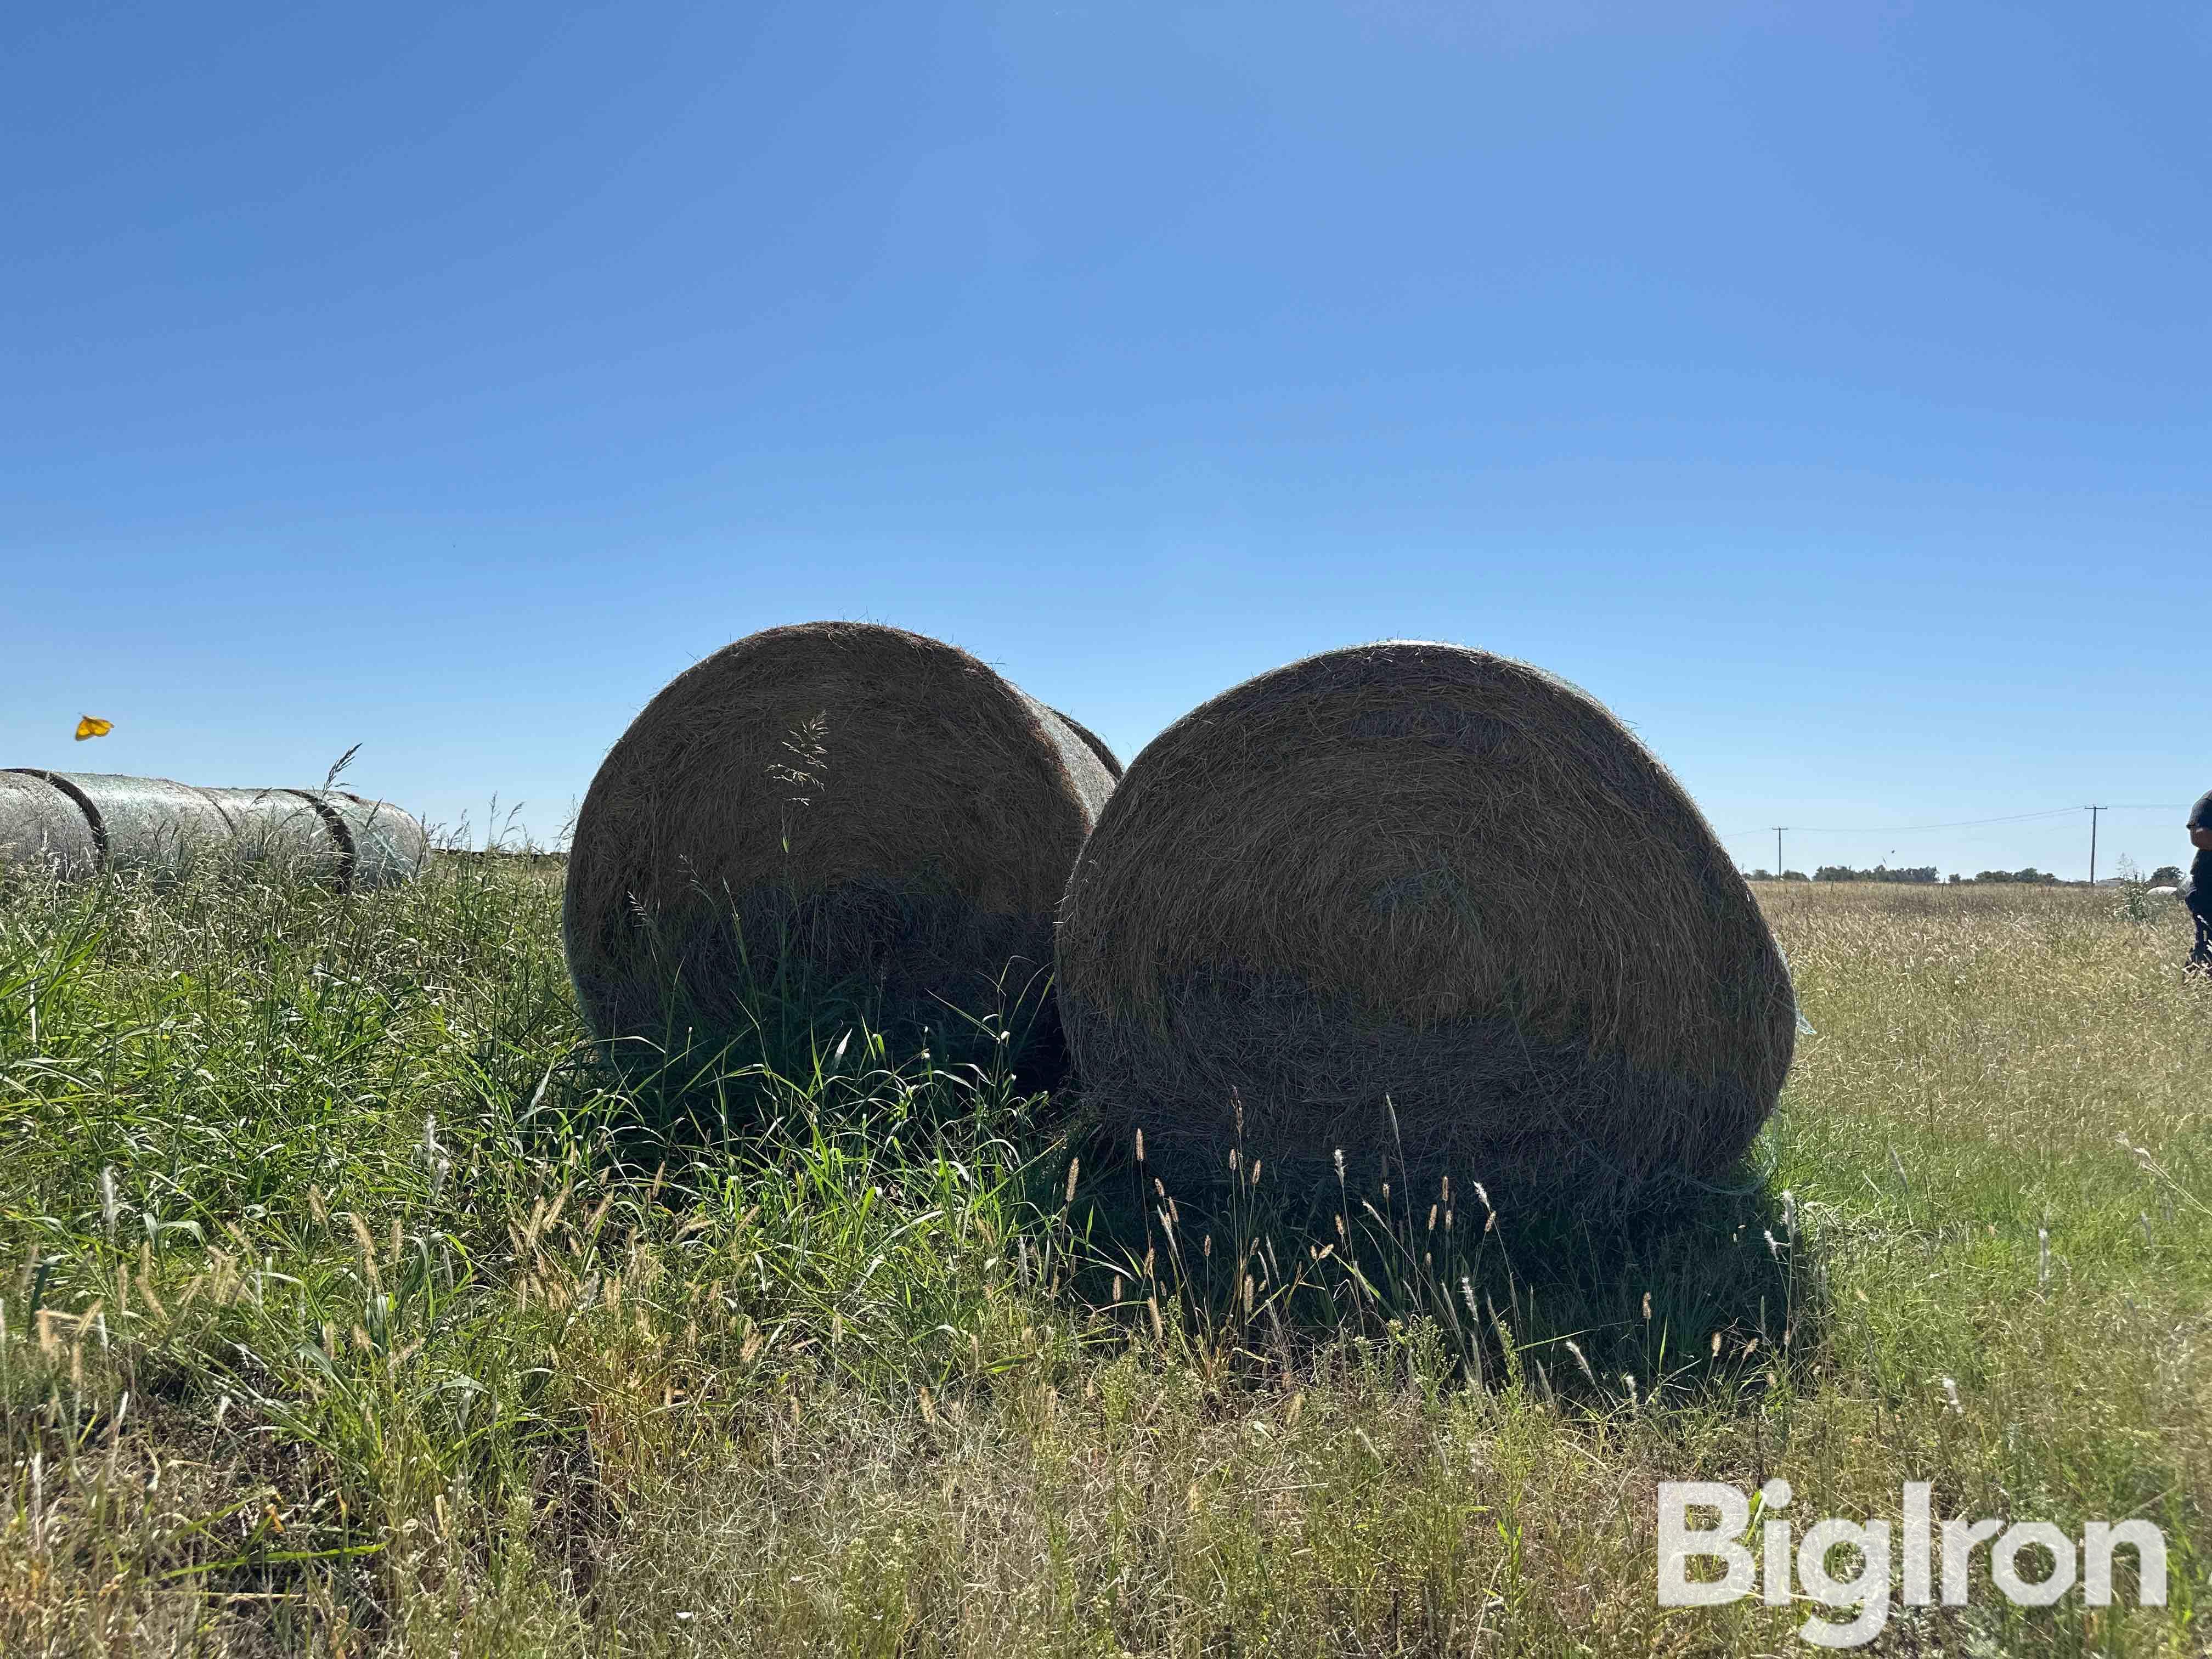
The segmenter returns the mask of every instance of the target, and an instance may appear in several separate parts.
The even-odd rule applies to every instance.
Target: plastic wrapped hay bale
[[[92,823],[76,799],[49,779],[33,772],[0,771],[0,867],[37,868],[66,878],[90,875],[101,866],[100,848]]]
[[[1629,1205],[1723,1176],[1771,1112],[1791,1059],[1796,1016],[1786,967],[1745,883],[1678,783],[1588,695],[1528,665],[1449,645],[1393,641],[1310,657],[1234,687],[1173,725],[1130,763],[1072,876],[1057,945],[1062,1017],[1085,1095],[1121,1130],[1143,1129],[1152,1159],[1188,1178],[1224,1175],[1241,1102],[1243,1148],[1291,1183],[1331,1182],[1338,1151],[1363,1182],[1403,1164],[1417,1191],[1480,1181],[1499,1203]]]

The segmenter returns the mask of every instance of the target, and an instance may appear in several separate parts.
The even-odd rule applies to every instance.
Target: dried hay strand
[[[1462,1192],[1479,1180],[1496,1201],[1572,1208],[1640,1204],[1726,1175],[1772,1109],[1795,1046],[1795,1005],[1785,965],[1745,883],[1680,786],[1601,706],[1579,690],[1525,664],[1450,645],[1394,641],[1312,656],[1232,688],[1169,727],[1130,764],[1073,873],[1056,943],[1061,1015],[1085,1097],[1111,1129],[1144,1131],[1151,1160],[1186,1179],[1224,1176],[1235,1144],[1294,1184],[1334,1183],[1340,1148],[1360,1180],[1408,1180],[1426,1199],[1448,1173]]]
[[[1052,919],[1078,850],[1114,783],[1078,730],[962,650],[919,635],[871,623],[816,623],[766,629],[722,648],[671,682],[635,719],[599,768],[580,811],[570,852],[562,921],[568,965],[586,1022],[601,1040],[638,1036],[666,1051],[718,1048],[747,1036],[763,987],[781,995],[859,992],[876,1027],[906,1042],[928,1026],[934,1048],[1024,996],[1034,1009],[1050,968]],[[1058,1022],[1045,1008],[1031,1030],[1032,1076],[1057,1070]]]

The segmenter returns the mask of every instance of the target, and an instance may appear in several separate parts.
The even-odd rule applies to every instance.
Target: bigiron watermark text
[[[1968,1599],[1974,1555],[1986,1548],[1989,1581],[2015,1606],[2047,1607],[2074,1593],[2089,1607],[2112,1605],[2115,1552],[2133,1554],[2140,1606],[2166,1605],[2166,1552],[2164,1534],[2149,1521],[2087,1522],[2078,1540],[2048,1522],[1933,1519],[1929,1483],[1905,1483],[1898,1521],[1820,1519],[1798,1534],[1784,1512],[1793,1495],[1790,1482],[1777,1478],[1759,1487],[1757,1541],[1747,1540],[1754,1522],[1752,1496],[1736,1486],[1711,1481],[1661,1482],[1658,1488],[1657,1575],[1659,1603],[1667,1607],[1721,1606],[1758,1593],[1771,1606],[1787,1606],[1801,1597],[1853,1616],[1835,1620],[1814,1612],[1798,1628],[1803,1640],[1826,1648],[1852,1648],[1870,1641],[1885,1628],[1894,1606],[1965,1605]],[[1844,1577],[1832,1571],[1832,1556],[1847,1547],[1856,1558]],[[1720,1563],[1720,1577],[1690,1577],[1691,1562]],[[1712,1524],[1692,1526],[1692,1510],[1714,1512]],[[1893,1537],[1899,1546],[1898,1571],[1893,1575]]]

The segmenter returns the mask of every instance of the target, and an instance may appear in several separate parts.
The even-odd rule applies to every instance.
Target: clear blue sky
[[[696,657],[762,625],[830,616],[882,619],[955,640],[1131,752],[1182,711],[1250,673],[1315,649],[1394,635],[1449,639],[1528,658],[1605,698],[1682,777],[1718,827],[1935,823],[2103,801],[2166,806],[2207,788],[2212,434],[2212,16],[2199,1],[2129,7],[1334,0],[1222,5],[105,5],[9,10],[0,66],[0,763],[137,771],[221,784],[310,782],[356,741],[356,780],[450,824],[496,796],[550,836],[635,710]],[[2081,814],[2011,826],[1793,839],[1789,862],[2085,865]],[[2171,810],[2108,818],[2103,857],[2185,858]],[[80,712],[113,719],[112,738],[71,743]],[[1771,862],[1771,836],[1731,842],[1746,865]]]

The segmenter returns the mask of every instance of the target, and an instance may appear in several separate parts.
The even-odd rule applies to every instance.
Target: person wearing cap
[[[2212,791],[2199,798],[2189,817],[2185,826],[2197,852],[2191,869],[2191,886],[2186,902],[2196,924],[2197,938],[2189,964],[2197,970],[2212,974]]]

